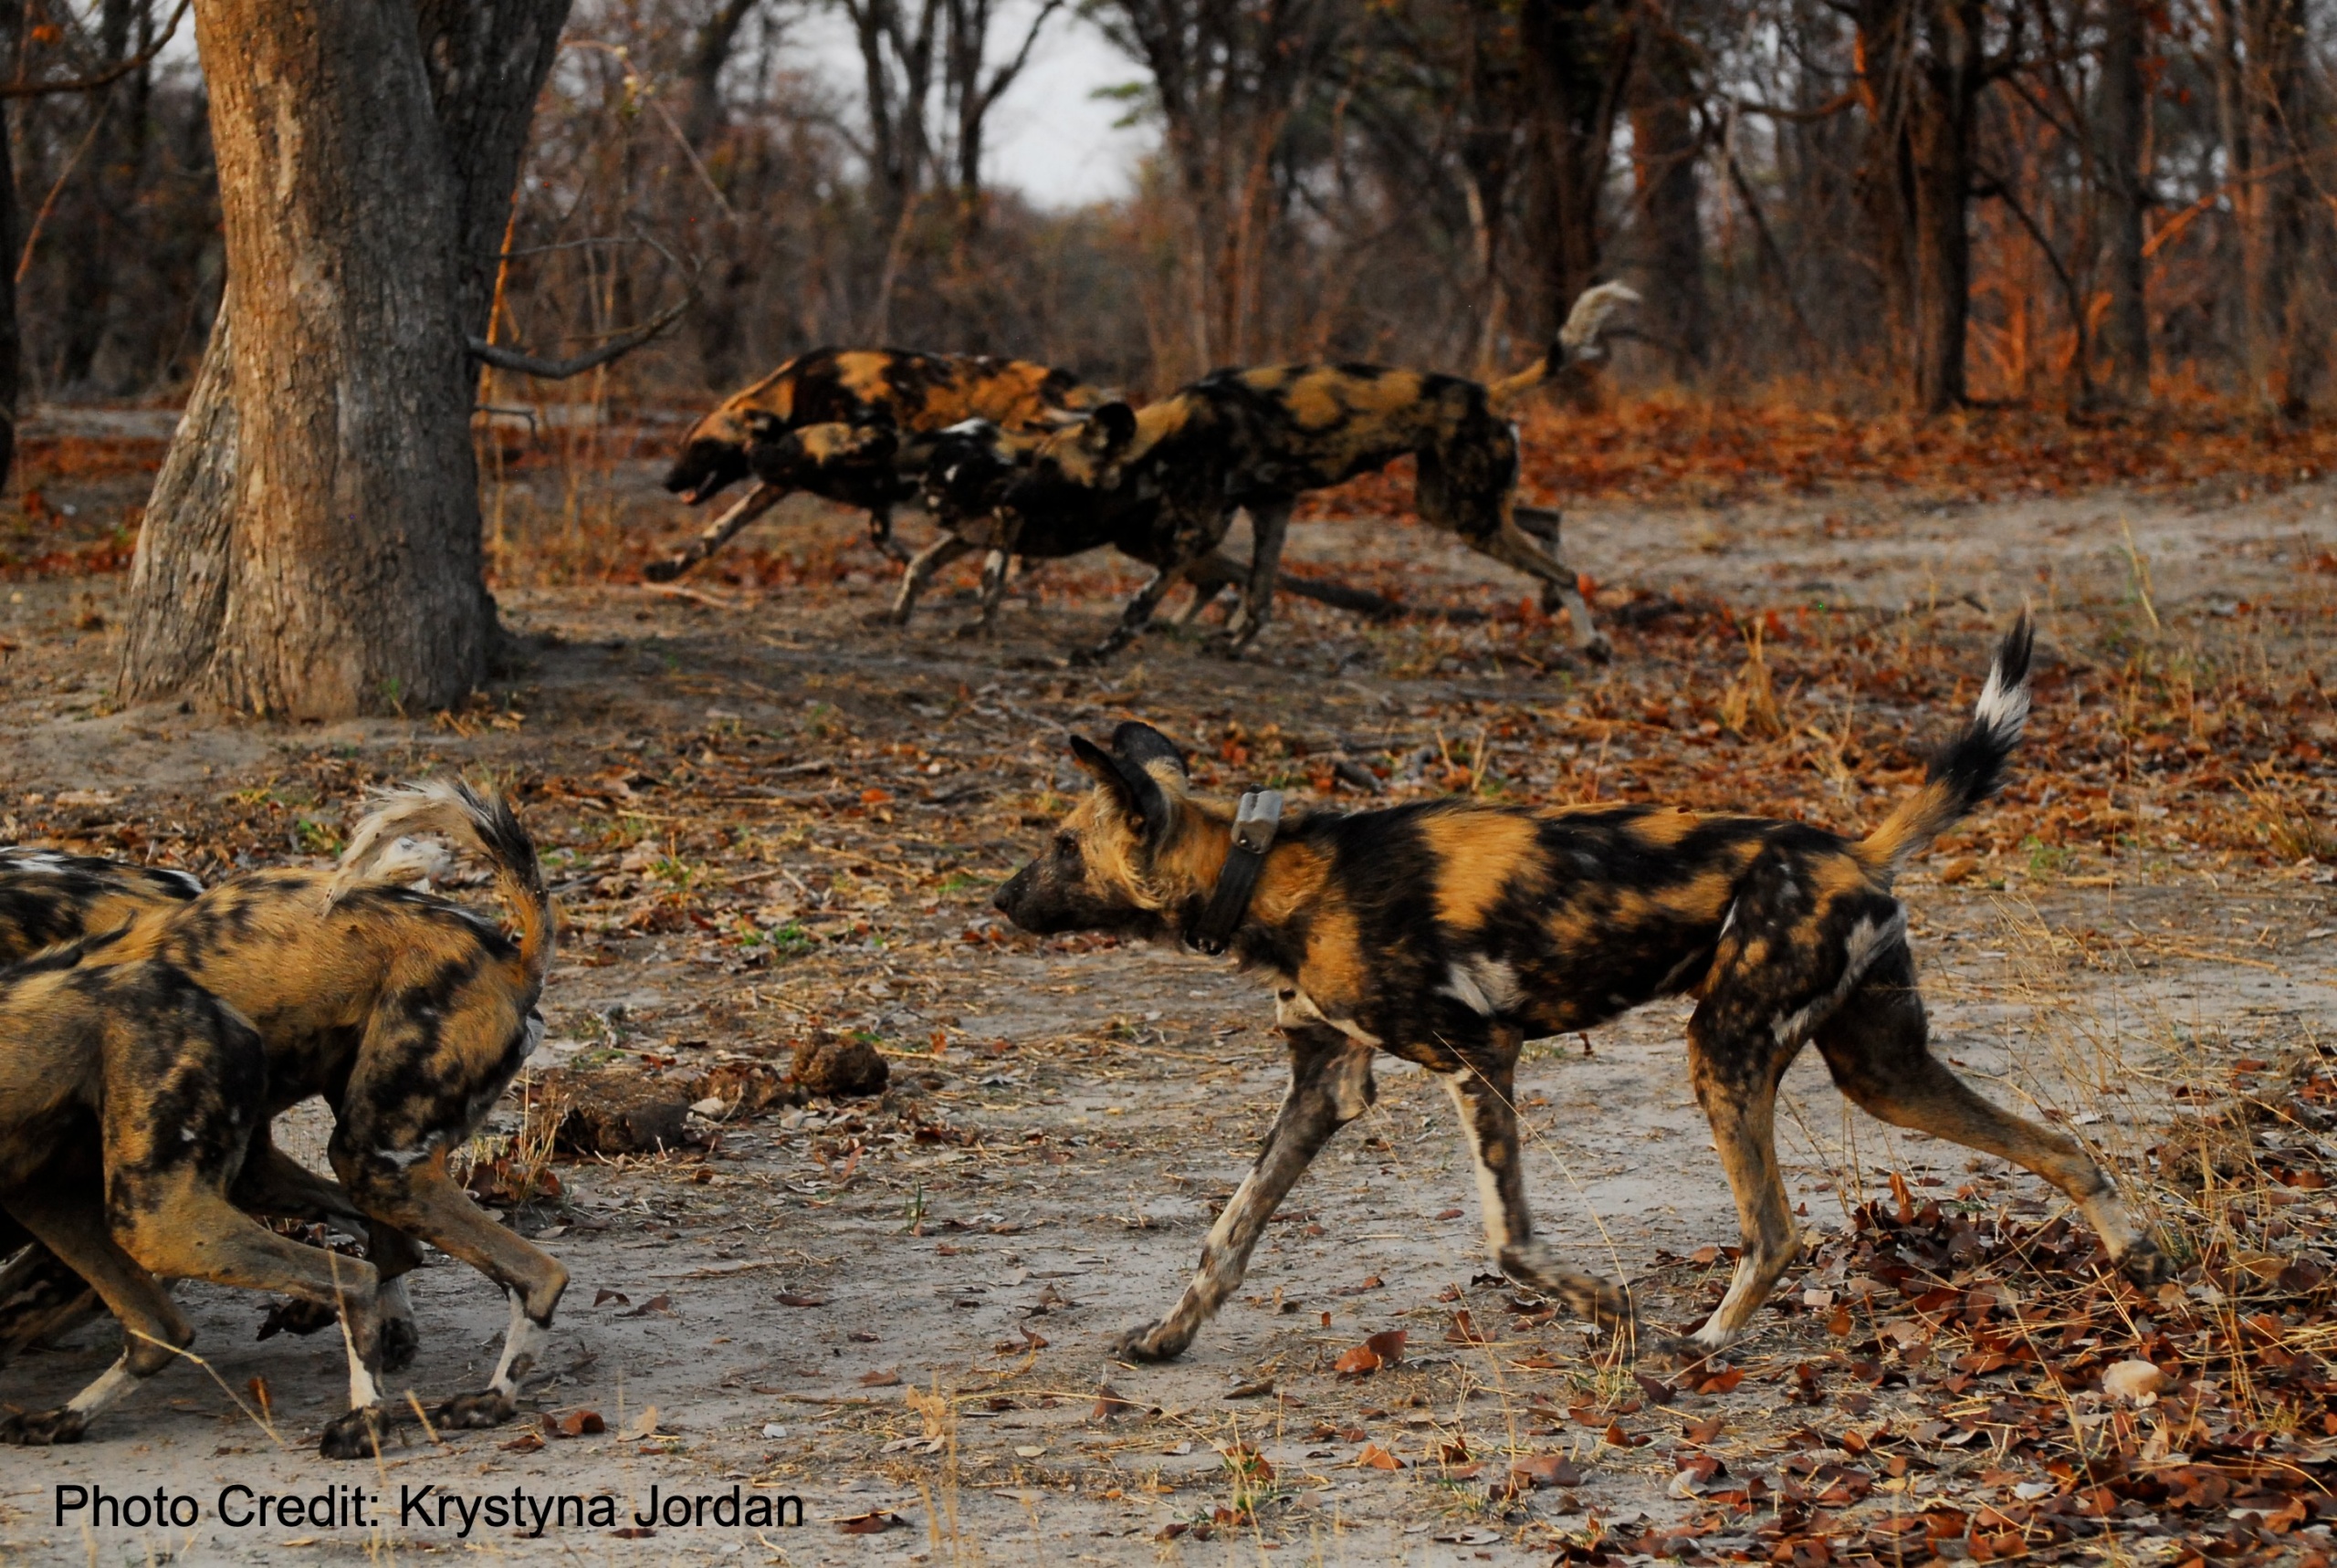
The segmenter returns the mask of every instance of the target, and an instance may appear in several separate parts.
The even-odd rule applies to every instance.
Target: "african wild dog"
[[[267,1057],[253,1025],[170,963],[124,958],[125,928],[83,939],[0,972],[0,1217],[47,1249],[94,1287],[126,1331],[120,1360],[62,1407],[0,1417],[0,1442],[37,1446],[78,1442],[93,1418],[174,1361],[194,1333],[157,1278],[190,1278],[282,1293],[338,1313],[348,1333],[351,1412],[369,1410],[379,1399],[370,1365],[377,1343],[378,1276],[372,1265],[282,1238],[252,1219],[229,1195],[268,1108]]]
[[[424,1239],[486,1273],[504,1287],[512,1311],[501,1356],[487,1388],[450,1399],[431,1415],[439,1427],[492,1426],[511,1416],[519,1381],[540,1350],[569,1277],[561,1265],[478,1208],[446,1171],[447,1159],[477,1129],[542,1034],[536,1005],[552,957],[555,915],[528,832],[500,799],[450,779],[388,794],[359,824],[335,873],[290,868],[246,873],[183,904],[141,915],[87,966],[151,959],[173,966],[258,1027],[267,1055],[266,1117],[321,1093],[337,1119],[328,1154],[349,1204],[384,1230]],[[485,857],[517,924],[516,941],[487,917],[444,899],[388,883],[383,869],[408,856],[403,835],[435,832]],[[352,1410],[326,1427],[321,1451],[334,1458],[368,1456],[394,1412],[375,1405]]]
[[[203,894],[202,883],[186,872],[23,847],[0,848],[0,966],[19,964],[49,948],[118,931],[140,916],[182,905]],[[262,1118],[250,1129],[250,1146],[236,1167],[233,1197],[246,1211],[279,1218],[331,1221],[369,1239],[369,1256],[382,1275],[379,1301],[382,1365],[393,1372],[412,1363],[419,1342],[403,1276],[419,1262],[409,1239],[378,1220],[369,1221],[339,1185],[314,1174],[274,1147],[270,1123]],[[0,1299],[10,1302],[10,1317],[0,1324],[0,1345],[52,1338],[96,1309],[97,1303],[78,1276],[37,1245],[0,1268]],[[394,881],[423,866],[386,860],[373,867],[372,880]],[[0,1236],[0,1258],[25,1239]],[[305,1332],[316,1320],[293,1319],[295,1332]]]
[[[1549,529],[1546,547],[1517,515],[1518,442],[1508,411],[1527,392],[1557,373],[1585,373],[1606,357],[1601,336],[1609,316],[1639,296],[1612,282],[1585,291],[1545,356],[1529,369],[1489,385],[1450,376],[1355,363],[1293,365],[1218,371],[1143,409],[1105,402],[1081,423],[1044,436],[1018,468],[1011,450],[964,454],[942,525],[963,538],[975,534],[974,508],[987,503],[995,518],[980,528],[990,547],[1023,554],[1043,542],[1057,554],[1109,542],[1159,567],[1110,634],[1084,656],[1107,658],[1140,633],[1166,595],[1223,537],[1235,507],[1250,513],[1255,542],[1241,604],[1226,629],[1222,647],[1235,653],[1255,638],[1268,616],[1288,518],[1298,494],[1340,484],[1409,454],[1417,459],[1416,507],[1420,516],[1484,554],[1539,579],[1546,609],[1567,608],[1577,649],[1596,659],[1609,653]]]
[[[1773,1146],[1778,1079],[1805,1043],[1816,1043],[1840,1090],[1876,1117],[2018,1162],[2069,1195],[2130,1275],[2154,1282],[2168,1270],[2164,1256],[2076,1139],[1999,1111],[1930,1053],[1902,907],[1891,894],[1897,869],[1996,790],[2029,710],[2030,629],[2025,615],[2003,640],[1970,724],[1931,764],[1924,785],[1862,840],[1789,821],[1630,805],[1539,810],[1449,799],[1354,814],[1313,810],[1235,848],[1236,812],[1191,794],[1175,747],[1143,724],[1122,725],[1109,752],[1076,737],[1073,748],[1097,788],[995,899],[1016,925],[1041,934],[1097,929],[1233,951],[1244,966],[1272,972],[1293,1057],[1293,1082],[1257,1161],[1207,1239],[1197,1274],[1168,1316],[1128,1335],[1124,1350],[1144,1360],[1176,1356],[1238,1283],[1263,1225],[1323,1145],[1373,1102],[1372,1056],[1382,1050],[1437,1073],[1455,1103],[1474,1158],[1490,1252],[1504,1274],[1601,1322],[1636,1328],[1628,1290],[1568,1265],[1535,1235],[1526,1203],[1513,1093],[1523,1040],[1585,1029],[1661,996],[1693,996],[1689,1069],[1741,1212],[1743,1248],[1727,1296],[1697,1333],[1665,1349],[1692,1360],[1741,1336],[1799,1246]]]
[[[907,556],[891,539],[891,509],[918,495],[913,437],[978,417],[1014,430],[1064,423],[1104,399],[1072,372],[1027,361],[972,356],[822,348],[796,357],[727,400],[693,425],[663,484],[694,507],[751,474],[760,482],[680,555],[647,570],[651,580],[670,580],[704,559],[794,489],[869,511],[871,542],[898,560]]]

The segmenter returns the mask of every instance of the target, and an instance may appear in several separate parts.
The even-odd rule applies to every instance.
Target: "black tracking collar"
[[[1246,791],[1240,800],[1231,846],[1215,886],[1189,937],[1190,945],[1204,955],[1222,955],[1244,916],[1262,869],[1275,835],[1284,805],[1280,790]]]

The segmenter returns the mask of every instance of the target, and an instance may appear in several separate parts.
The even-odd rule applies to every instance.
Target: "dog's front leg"
[[[1538,579],[1543,584],[1542,597],[1545,612],[1563,607],[1569,616],[1573,644],[1577,652],[1595,661],[1603,662],[1611,656],[1611,642],[1595,626],[1588,605],[1579,591],[1576,573],[1557,555],[1555,541],[1546,550],[1522,528],[1514,517],[1504,517],[1498,530],[1487,541],[1472,543],[1488,554]]]
[[[1486,1054],[1490,1058],[1439,1075],[1456,1107],[1473,1160],[1489,1253],[1501,1271],[1518,1282],[1561,1301],[1582,1317],[1609,1328],[1630,1329],[1634,1320],[1629,1289],[1619,1280],[1603,1280],[1564,1262],[1547,1244],[1535,1238],[1523,1177],[1522,1155],[1513,1094],[1514,1057],[1521,1040],[1513,1030],[1504,1038],[1495,1037],[1504,1049]]]
[[[403,1277],[420,1265],[412,1239],[380,1220],[369,1218],[343,1187],[301,1166],[272,1144],[272,1124],[264,1123],[255,1134],[230,1197],[239,1208],[271,1216],[335,1222],[349,1232],[367,1237],[369,1259],[379,1276],[382,1365],[393,1372],[410,1365],[418,1351],[419,1336]]]
[[[678,554],[664,561],[654,562],[644,568],[644,579],[653,582],[671,581],[702,561],[791,493],[785,486],[760,483],[712,523],[693,543]]]
[[[869,508],[868,537],[871,545],[888,559],[896,562],[906,563],[911,559],[910,551],[896,538],[893,532],[891,508],[890,504],[881,504]]]
[[[1009,575],[1022,525],[1018,516],[1002,518],[1000,532],[984,564],[980,583],[979,609],[973,621],[959,628],[960,635],[978,635],[990,630],[1005,594]]]
[[[1777,1083],[1795,1050],[1776,1047],[1767,1030],[1743,1040],[1713,1040],[1702,1015],[1709,1009],[1720,1016],[1709,996],[1690,1027],[1692,1077],[1740,1215],[1740,1252],[1726,1295],[1703,1325],[1692,1334],[1664,1346],[1669,1357],[1689,1365],[1720,1351],[1739,1339],[1799,1250],[1800,1236],[1794,1223],[1775,1152],[1775,1107]]]
[[[528,1243],[477,1207],[446,1173],[445,1147],[436,1145],[402,1167],[384,1153],[359,1154],[351,1145],[351,1121],[345,1118],[330,1149],[337,1172],[366,1210],[469,1264],[504,1287],[512,1312],[501,1356],[487,1388],[447,1400],[431,1416],[438,1426],[467,1428],[498,1425],[514,1413],[519,1384],[544,1346],[557,1305],[569,1281],[568,1270],[554,1258]]]
[[[1198,1270],[1173,1309],[1163,1319],[1125,1335],[1116,1346],[1120,1354],[1136,1361],[1161,1361],[1177,1357],[1238,1285],[1263,1228],[1310,1163],[1338,1129],[1363,1113],[1377,1097],[1370,1064],[1374,1050],[1321,1024],[1286,1029],[1292,1053],[1292,1081],[1283,1104],[1263,1142],[1258,1158],[1205,1240]]]
[[[194,1329],[152,1275],[125,1252],[109,1233],[100,1199],[94,1186],[37,1182],[7,1197],[8,1206],[28,1232],[90,1285],[124,1327],[124,1347],[119,1360],[62,1407],[0,1416],[0,1445],[48,1446],[79,1442],[95,1416],[124,1398],[176,1359],[177,1350],[193,1341]]]
[[[905,625],[912,616],[917,601],[934,574],[943,567],[970,552],[977,547],[954,534],[946,533],[908,562],[887,618],[894,625]]]

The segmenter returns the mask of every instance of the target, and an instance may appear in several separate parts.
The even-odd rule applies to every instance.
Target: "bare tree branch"
[[[698,301],[698,293],[694,286],[688,295],[647,322],[613,339],[595,349],[570,359],[554,361],[544,359],[474,337],[468,340],[468,351],[475,358],[491,366],[543,380],[565,380],[611,362],[657,338],[675,324]]]
[[[190,7],[193,0],[181,0],[165,28],[147,48],[119,62],[105,70],[87,77],[68,79],[0,83],[0,99],[24,99],[95,91],[126,77],[152,61],[170,41]]]

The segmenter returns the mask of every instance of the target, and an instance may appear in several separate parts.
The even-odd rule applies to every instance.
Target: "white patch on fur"
[[[1829,993],[1773,1020],[1773,1036],[1780,1045],[1795,1045],[1849,996],[1877,956],[1905,937],[1907,916],[1903,906],[1894,905],[1892,915],[1880,923],[1862,917],[1845,939],[1845,967],[1840,979]]]
[[[182,888],[191,896],[199,896],[204,890],[198,878],[183,871],[162,868],[152,868],[157,876]]]
[[[105,1372],[71,1399],[66,1408],[86,1416],[92,1416],[117,1403],[135,1390],[144,1380],[130,1370],[126,1354]]]
[[[351,1355],[350,1360],[350,1405],[352,1409],[368,1408],[380,1403],[381,1396],[375,1382],[359,1356]]]
[[[1353,1020],[1326,1016],[1303,989],[1289,988],[1277,991],[1277,1027],[1319,1023],[1335,1029],[1361,1044],[1376,1048],[1384,1043]]]
[[[539,1346],[549,1335],[527,1315],[521,1292],[508,1291],[510,1316],[502,1354],[489,1385],[494,1390],[507,1396],[517,1396],[517,1380],[535,1364]]]
[[[1463,1091],[1462,1075],[1458,1073],[1439,1074],[1440,1080],[1455,1107],[1464,1141],[1470,1152],[1476,1180],[1488,1252],[1498,1270],[1504,1249],[1508,1245],[1509,1220],[1496,1175],[1486,1166],[1471,1107]]]
[[[2030,689],[2026,678],[2017,685],[2007,685],[2001,662],[1992,664],[1989,675],[1974,709],[1975,724],[1987,730],[1998,744],[2008,746],[2020,738],[2031,707]]]
[[[1450,964],[1447,985],[1441,990],[1482,1016],[1492,1018],[1507,1011],[1516,1002],[1521,988],[1514,969],[1509,963],[1474,955]]]

